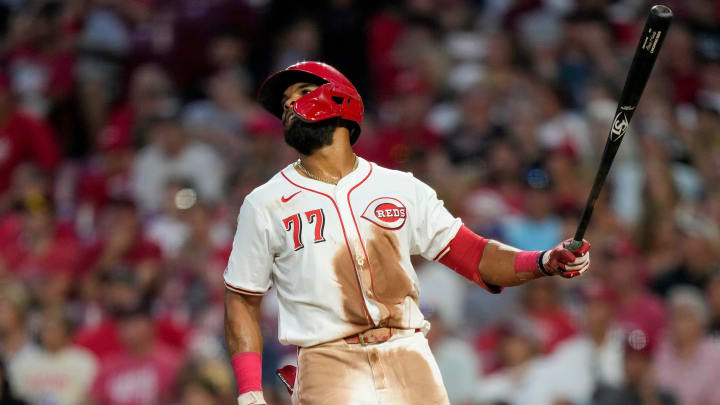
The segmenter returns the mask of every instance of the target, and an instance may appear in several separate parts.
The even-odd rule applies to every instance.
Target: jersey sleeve
[[[415,202],[417,213],[412,220],[411,254],[419,254],[429,260],[434,260],[455,236],[462,225],[462,221],[452,215],[445,207],[443,201],[439,200],[435,191],[429,186],[414,177],[411,177],[415,189],[416,197]]]
[[[234,237],[232,249],[228,263],[224,273],[225,287],[234,292],[252,295],[264,295],[271,287],[273,283],[271,278],[273,261],[273,255],[271,246],[272,228],[264,212],[258,210],[247,197],[241,206],[238,218],[237,229]]]

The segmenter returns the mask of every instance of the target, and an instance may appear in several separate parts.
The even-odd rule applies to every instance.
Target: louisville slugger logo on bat
[[[620,140],[624,135],[629,125],[629,122],[624,112],[620,111],[616,116],[613,123],[611,131],[611,135],[610,139],[614,142]]]

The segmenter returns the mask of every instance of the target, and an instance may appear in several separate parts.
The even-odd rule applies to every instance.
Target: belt
[[[381,343],[387,341],[395,334],[410,331],[407,329],[402,329],[382,327],[367,330],[344,338],[345,342],[352,344],[360,344],[363,346],[370,344]],[[414,329],[413,333],[419,332],[421,329]]]

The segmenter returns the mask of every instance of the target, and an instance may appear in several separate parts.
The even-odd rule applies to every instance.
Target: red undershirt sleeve
[[[494,294],[500,293],[503,287],[487,284],[482,279],[479,272],[479,264],[483,255],[484,249],[488,242],[488,240],[474,233],[470,229],[463,225],[458,231],[456,235],[448,244],[434,259],[441,263],[490,292]]]

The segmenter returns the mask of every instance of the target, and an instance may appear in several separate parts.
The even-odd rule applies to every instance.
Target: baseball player
[[[335,68],[320,62],[300,62],[269,77],[260,88],[259,99],[266,109],[283,121],[286,142],[300,153],[300,157],[246,197],[240,211],[232,251],[224,276],[226,287],[226,339],[239,389],[238,404],[265,404],[261,384],[262,338],[258,321],[261,298],[271,288],[276,288],[279,302],[279,342],[298,346],[297,376],[286,375],[294,404],[308,405],[449,404],[442,379],[425,337],[429,327],[418,307],[418,279],[411,263],[412,254],[440,262],[491,293],[544,276],[576,277],[588,269],[590,261],[587,240],[577,252],[568,251],[562,243],[550,251],[522,251],[475,234],[449,213],[432,189],[409,173],[386,169],[355,155],[352,149],[361,132],[363,101],[352,83]]]

